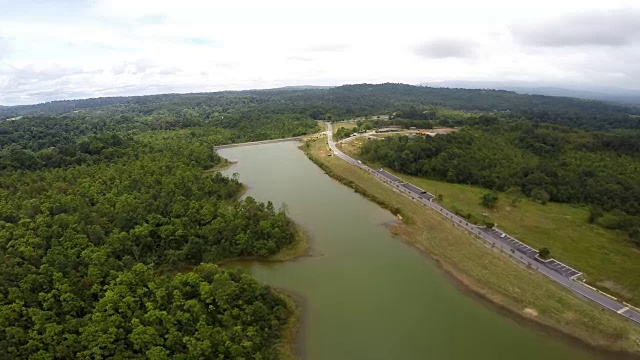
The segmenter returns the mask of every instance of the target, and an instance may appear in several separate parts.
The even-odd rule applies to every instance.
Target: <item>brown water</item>
[[[291,217],[309,233],[317,256],[304,258],[289,262],[268,264],[253,262],[230,265],[243,268],[264,283],[290,291],[304,298],[301,340],[304,358],[314,360],[362,359],[424,359],[445,360],[449,359],[534,360],[583,360],[600,358],[545,334],[519,325],[459,291],[429,259],[410,246],[391,236],[384,224],[395,220],[391,214],[328,177],[299,150],[295,142],[288,142],[220,150],[220,155],[237,163],[224,172],[228,175],[237,172],[242,182],[248,186],[247,194],[261,201],[270,200],[277,206],[285,202]]]

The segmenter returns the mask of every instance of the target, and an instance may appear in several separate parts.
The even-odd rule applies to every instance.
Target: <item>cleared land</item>
[[[374,115],[366,117],[356,117],[352,119],[354,121],[363,120],[387,120],[389,119],[389,115],[381,114],[379,115]]]
[[[499,228],[534,248],[546,247],[550,249],[551,256],[583,272],[587,283],[636,306],[640,306],[640,253],[625,239],[625,235],[619,232],[605,229],[587,222],[588,209],[570,204],[550,203],[543,205],[524,198],[515,205],[511,204],[511,198],[504,193],[500,194],[497,206],[493,209],[488,209],[480,205],[480,197],[490,191],[478,187],[460,184],[454,184],[401,174],[388,170],[394,174],[434,194],[443,194],[442,204],[453,211],[458,211],[462,214],[470,214],[479,219],[483,219],[483,214]],[[351,143],[343,145],[342,150],[355,157],[363,140],[357,139]]]
[[[350,122],[342,122],[336,123],[332,125],[334,133],[338,131],[340,128],[353,129],[357,127],[357,123],[354,121]]]
[[[339,159],[320,154],[326,147],[325,142],[321,139],[310,143],[307,153],[329,169],[334,175],[356,183],[366,189],[369,196],[374,197],[392,207],[398,207],[407,218],[405,224],[392,225],[391,231],[402,239],[412,244],[437,261],[448,273],[452,275],[467,289],[502,308],[521,315],[521,319],[528,318],[603,349],[640,354],[640,329],[634,324],[617,315],[606,311],[573,295],[565,289],[534,272],[517,264],[507,257],[487,247],[472,236],[458,229],[433,211],[397,193],[374,178],[370,174]]]

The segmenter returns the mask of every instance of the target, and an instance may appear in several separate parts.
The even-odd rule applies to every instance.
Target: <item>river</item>
[[[300,342],[303,356],[307,360],[370,359],[409,359],[574,360],[601,359],[596,356],[543,333],[520,325],[461,292],[431,260],[400,240],[393,237],[384,225],[395,220],[393,215],[328,177],[299,150],[295,141],[218,150],[220,155],[237,163],[223,172],[228,176],[237,172],[241,181],[248,186],[247,195],[262,201],[272,201],[276,207],[283,203],[288,207],[288,214],[310,234],[314,256],[281,263],[242,262],[231,265],[242,268],[261,281],[300,296],[303,302]]]

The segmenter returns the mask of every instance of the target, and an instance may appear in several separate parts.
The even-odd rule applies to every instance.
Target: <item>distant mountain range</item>
[[[305,85],[299,85],[295,86],[286,86],[277,88],[269,89],[267,90],[302,90],[321,89],[326,89],[335,87],[337,86],[325,86]]]
[[[434,105],[458,110],[489,113],[500,113],[505,117],[517,119],[523,117],[530,120],[592,130],[625,129],[640,129],[640,106],[571,97],[521,94],[514,91],[489,89],[497,86],[473,84],[481,89],[466,89],[457,84],[454,89],[444,87],[416,86],[393,83],[380,84],[358,84],[327,88],[306,86],[264,90],[228,91],[207,93],[165,94],[142,96],[101,98],[59,101],[33,105],[12,106],[0,108],[0,121],[23,116],[109,116],[116,119],[125,109],[134,109],[144,116],[160,110],[181,116],[181,109],[206,107],[214,114],[250,109],[267,113],[298,114],[315,119],[323,119],[329,116],[335,119],[342,119],[401,111],[422,109]]]
[[[612,87],[580,86],[559,86],[537,83],[522,82],[478,81],[444,81],[438,82],[419,83],[422,86],[449,88],[478,89],[492,89],[512,91],[522,94],[528,94],[570,97],[622,103],[627,104],[640,105],[640,90],[617,88]]]

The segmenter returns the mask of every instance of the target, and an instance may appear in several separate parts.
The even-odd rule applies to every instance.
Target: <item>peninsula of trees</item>
[[[195,126],[169,117],[104,117],[98,114],[29,117],[0,123],[0,325],[0,354],[10,359],[72,359],[125,358],[129,359],[276,358],[274,347],[292,310],[280,296],[246,275],[221,269],[211,264],[234,257],[269,257],[295,241],[298,229],[283,210],[248,197],[238,202],[243,186],[235,179],[205,172],[222,161],[211,148],[220,143],[295,135],[316,131],[316,122],[288,117],[232,120],[226,125],[209,126],[200,118]]]

